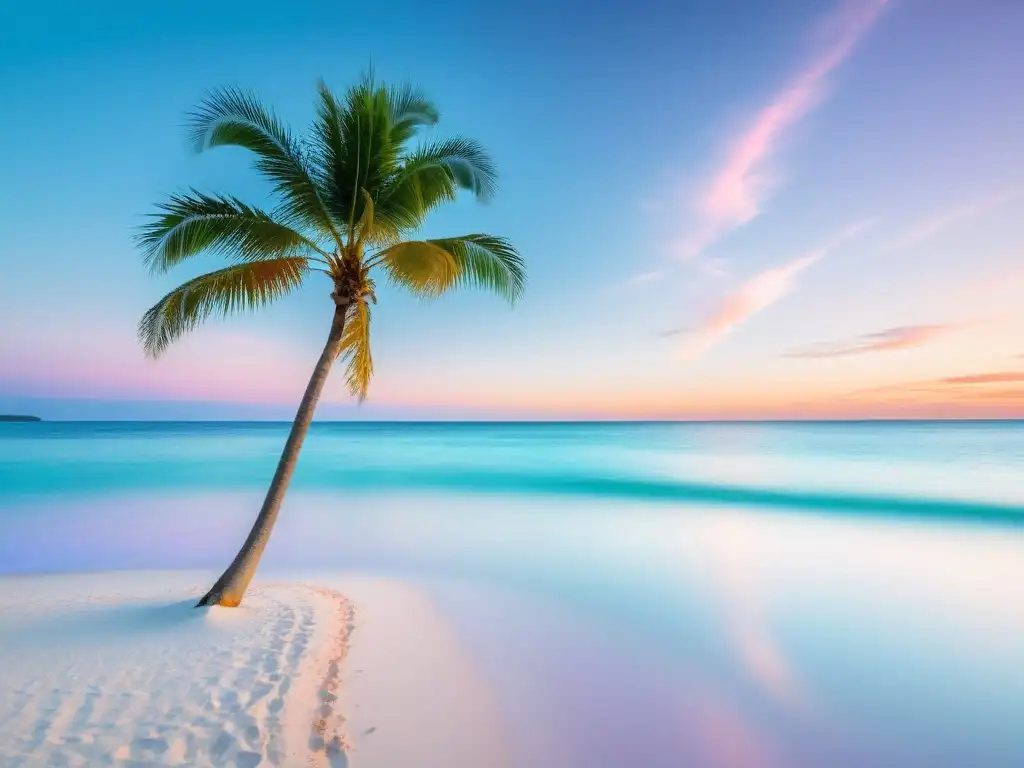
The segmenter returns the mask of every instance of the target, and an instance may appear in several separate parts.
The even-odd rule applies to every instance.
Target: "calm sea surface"
[[[409,578],[431,592],[493,687],[520,764],[546,768],[622,766],[1024,766],[1024,422],[890,423],[748,424],[317,424],[312,428],[261,574],[354,570]],[[211,569],[225,565],[249,529],[289,425],[260,423],[0,423],[0,573],[148,568]]]

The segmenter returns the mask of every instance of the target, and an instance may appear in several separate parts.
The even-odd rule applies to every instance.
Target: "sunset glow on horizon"
[[[9,119],[0,129],[7,150],[3,203],[9,225],[0,236],[0,413],[33,412],[47,418],[165,418],[163,403],[201,403],[210,417],[288,417],[301,396],[331,322],[330,281],[320,280],[258,315],[208,322],[157,360],[146,359],[134,333],[141,314],[171,287],[219,263],[204,258],[159,277],[148,275],[131,241],[132,230],[165,194],[194,186],[265,206],[269,197],[241,153],[223,149],[197,156],[185,147],[182,118],[212,86],[250,87],[300,134],[311,120],[317,76],[343,90],[372,62],[380,79],[420,84],[442,110],[438,133],[475,137],[494,155],[501,174],[500,192],[488,206],[460,203],[430,219],[424,236],[491,231],[515,242],[529,267],[526,297],[513,310],[491,296],[471,292],[426,304],[382,284],[373,318],[375,376],[367,402],[357,412],[338,369],[327,384],[319,418],[710,419],[1024,418],[1024,92],[1015,73],[1024,72],[1024,3],[922,4],[905,0],[745,3],[743,13],[710,3],[547,7],[536,3],[478,5],[449,0],[455,22],[424,18],[399,4],[386,31],[372,15],[311,2],[282,20],[254,9],[244,22],[214,7],[207,23],[234,22],[230,35],[206,36],[180,19],[154,22],[156,10],[132,9],[108,18],[72,3],[53,20],[24,5],[1,12],[0,72]],[[401,41],[417,33],[462,39],[461,62],[426,55]]]

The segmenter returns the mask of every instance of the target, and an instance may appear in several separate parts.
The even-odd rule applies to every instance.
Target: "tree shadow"
[[[160,601],[122,603],[109,605],[83,604],[72,604],[59,612],[54,609],[42,615],[19,617],[14,611],[4,617],[0,624],[5,647],[42,647],[61,644],[67,644],[69,640],[89,642],[167,634],[184,628],[202,625],[209,612],[209,608],[195,608],[195,597],[171,603]]]

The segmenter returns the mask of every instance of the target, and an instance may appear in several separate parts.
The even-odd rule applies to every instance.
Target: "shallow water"
[[[261,573],[341,568],[401,575],[427,587],[449,617],[496,692],[521,763],[536,766],[906,766],[1024,766],[1024,476],[1024,425],[1017,423],[923,423],[844,424],[315,425]],[[126,568],[217,568],[230,558],[247,530],[286,434],[286,424],[0,424],[0,570],[8,572]]]

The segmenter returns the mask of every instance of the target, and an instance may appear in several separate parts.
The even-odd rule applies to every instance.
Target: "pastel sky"
[[[476,137],[491,150],[502,172],[501,192],[491,204],[460,203],[429,221],[426,235],[487,231],[511,237],[529,261],[528,295],[515,310],[485,294],[463,293],[428,304],[384,288],[374,319],[376,376],[365,406],[350,403],[340,374],[329,383],[320,415],[330,418],[735,418],[1024,417],[1024,3],[995,0],[661,0],[440,2],[426,7],[408,0],[378,6],[335,1],[146,4],[103,2],[4,3],[0,10],[0,207],[0,412],[34,412],[46,418],[289,418],[327,332],[331,308],[326,280],[258,315],[209,323],[156,362],[145,358],[134,336],[137,320],[167,289],[215,262],[202,261],[158,279],[146,273],[130,239],[133,229],[165,194],[190,186],[262,202],[265,192],[240,152],[189,153],[182,130],[183,116],[212,86],[237,85],[255,90],[299,131],[311,120],[317,77],[342,90],[371,63],[382,78],[420,83],[442,108],[440,129]]]

